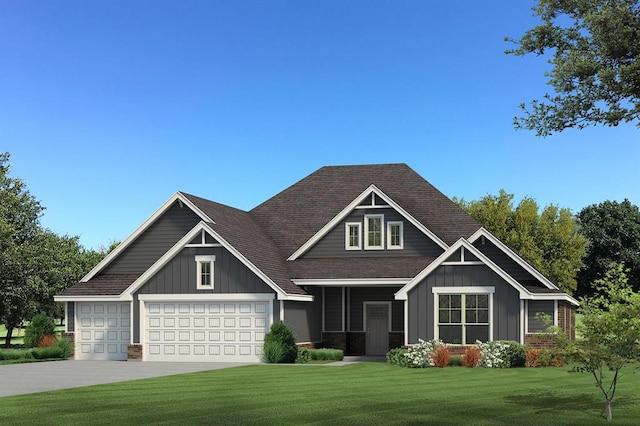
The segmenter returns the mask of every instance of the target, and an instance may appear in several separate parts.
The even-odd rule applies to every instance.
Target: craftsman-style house
[[[264,335],[275,321],[283,321],[293,327],[299,344],[340,348],[353,355],[382,355],[392,348],[436,337],[456,346],[494,340],[513,340],[528,344],[545,327],[536,316],[539,311],[550,315],[556,325],[573,334],[575,301],[502,243],[456,205],[405,164],[324,167],[249,211],[244,211],[178,191],[77,284],[55,297],[66,304],[67,332],[75,337],[75,359],[129,359],[187,361],[258,361]]]

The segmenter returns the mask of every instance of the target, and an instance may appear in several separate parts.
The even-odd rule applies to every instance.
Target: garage
[[[130,341],[130,304],[126,302],[80,302],[76,304],[75,343],[75,359],[80,360],[127,360],[127,347]]]
[[[259,362],[264,337],[270,324],[272,315],[270,300],[247,300],[175,301],[166,301],[144,301],[144,341],[143,358],[148,361],[200,361],[223,362]]]

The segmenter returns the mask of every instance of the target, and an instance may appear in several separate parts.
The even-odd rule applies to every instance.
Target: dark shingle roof
[[[288,272],[286,262],[277,246],[252,218],[247,212],[189,194],[181,193],[216,223],[210,225],[215,231],[288,294],[306,294],[306,292],[291,282]]]
[[[447,244],[451,245],[461,237],[469,237],[482,226],[459,207],[405,164],[385,164],[380,165],[346,166],[328,166],[320,169],[251,210],[250,214],[288,257],[338,214],[351,202],[371,185],[375,185]]]
[[[366,278],[412,278],[434,261],[434,257],[396,257],[394,258],[375,259],[369,258],[323,258],[299,259],[291,262],[290,271],[293,279],[343,279]]]
[[[87,282],[81,282],[65,290],[61,294],[61,296],[115,296],[119,295],[129,287],[141,274],[110,274],[108,275],[98,275]]]

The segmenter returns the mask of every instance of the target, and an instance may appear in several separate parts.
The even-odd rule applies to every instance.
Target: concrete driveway
[[[246,365],[241,363],[148,362],[104,361],[78,361],[69,360],[64,361],[0,365],[0,397],[48,391],[101,384],[203,371]]]

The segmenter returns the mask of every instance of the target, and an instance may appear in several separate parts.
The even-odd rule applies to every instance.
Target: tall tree
[[[24,317],[32,315],[34,307],[32,290],[26,285],[27,276],[22,262],[24,253],[24,248],[35,241],[39,228],[39,221],[43,208],[35,198],[30,194],[22,180],[9,176],[10,168],[10,153],[0,153],[0,319],[7,329],[7,342],[9,342],[14,329],[23,321]]]
[[[640,291],[640,209],[626,198],[623,202],[609,201],[591,205],[582,209],[577,216],[581,230],[589,242],[585,259],[585,265],[578,274],[578,295],[584,296],[593,294],[597,289],[593,286],[594,282],[603,278],[612,262],[624,264],[628,270],[628,275],[632,286],[636,291]]]
[[[542,22],[522,35],[518,40],[506,38],[520,46],[505,53],[520,56],[532,53],[541,56],[551,51],[552,55],[548,62],[552,69],[544,74],[555,93],[543,95],[544,100],[533,100],[530,109],[520,104],[525,116],[513,118],[515,127],[536,131],[538,136],[547,136],[568,128],[581,128],[597,124],[615,126],[622,122],[635,122],[640,127],[640,37],[640,5],[638,0],[539,0],[532,9]]]
[[[483,226],[564,291],[572,295],[576,288],[576,273],[583,264],[581,260],[585,252],[586,240],[577,230],[577,226],[570,210],[553,205],[548,205],[540,212],[537,202],[532,198],[526,197],[514,208],[513,201],[514,196],[501,189],[497,196],[488,195],[476,201],[454,200]]]

